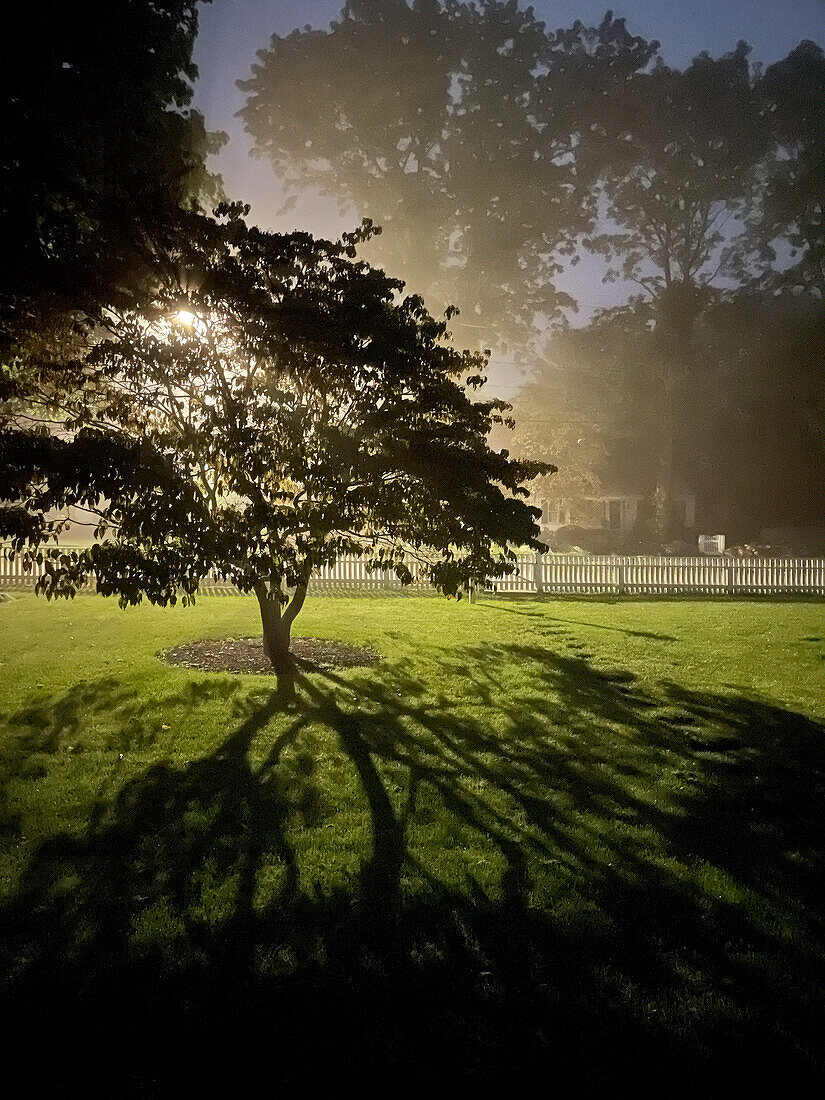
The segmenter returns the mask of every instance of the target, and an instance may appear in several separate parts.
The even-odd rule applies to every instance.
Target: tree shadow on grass
[[[547,621],[567,626],[572,625],[595,629],[605,630],[623,634],[630,637],[636,637],[669,642],[678,640],[675,636],[661,633],[634,629],[607,624],[550,615],[541,611],[528,611],[506,606],[501,603],[479,605],[483,611],[493,607],[498,612],[504,612]]]
[[[803,1090],[822,1078],[824,863],[825,727],[764,700],[689,692],[667,682],[651,693],[628,674],[531,646],[502,645],[435,655],[442,673],[462,672],[464,695],[448,698],[397,666],[348,677],[326,672],[300,679],[301,709],[285,715],[272,691],[244,703],[235,727],[215,750],[187,764],[157,763],[96,809],[83,835],[55,835],[38,848],[1,916],[7,963],[6,1034],[16,1055],[29,1054],[28,1077],[146,1096],[217,1084],[314,1087],[360,1083],[403,1091],[438,1081],[512,1087],[536,1075],[573,1094],[653,1088],[671,1095],[698,1086],[717,1094],[749,1084]],[[6,723],[76,736],[73,713],[133,706],[110,680],[54,700],[31,724],[23,712]],[[219,682],[202,681],[192,703],[206,704]],[[515,664],[525,673],[514,692],[506,671]],[[362,852],[353,836],[368,827],[369,839]]]

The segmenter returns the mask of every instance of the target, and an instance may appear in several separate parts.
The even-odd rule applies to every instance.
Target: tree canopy
[[[616,262],[608,277],[625,279],[662,304],[663,319],[680,341],[702,304],[701,289],[724,277],[743,278],[754,241],[744,230],[758,217],[758,171],[768,151],[767,130],[760,115],[756,76],[748,62],[748,46],[741,42],[734,51],[716,60],[704,53],[683,71],[666,67],[660,60],[649,72],[635,74],[615,103],[613,126],[602,138],[600,191],[604,195],[607,230],[587,242]]]
[[[182,212],[174,231],[156,244],[155,287],[130,309],[111,310],[84,352],[73,360],[43,358],[36,366],[36,388],[27,377],[28,410],[9,403],[0,435],[0,462],[6,475],[0,490],[0,530],[22,554],[44,547],[60,528],[53,509],[86,508],[101,538],[85,552],[46,551],[45,595],[67,595],[94,569],[98,591],[131,603],[145,597],[160,604],[191,597],[211,568],[260,599],[270,658],[287,653],[291,620],[300,607],[312,571],[354,551],[410,582],[405,554],[416,553],[433,585],[449,595],[507,569],[513,545],[536,545],[535,512],[521,501],[527,480],[545,468],[489,449],[486,435],[509,407],[500,401],[474,402],[468,389],[483,383],[484,356],[454,351],[446,341],[448,322],[432,319],[417,295],[402,297],[402,283],[356,259],[355,248],[373,232],[367,227],[336,244],[302,234],[276,235],[246,225],[242,209],[232,205],[213,218]]]
[[[762,109],[769,121],[774,150],[767,179],[762,226],[762,239],[769,244],[778,238],[787,240],[792,248],[792,263],[783,280],[785,284],[800,289],[809,288],[821,302],[825,293],[825,52],[812,41],[804,41],[784,59],[768,68],[760,88]]]
[[[592,189],[594,162],[582,136],[610,114],[612,100],[631,75],[647,65],[657,45],[629,35],[623,22],[608,15],[599,27],[549,32],[530,7],[522,8],[513,0],[481,0],[477,5],[448,0],[346,0],[339,20],[325,30],[306,29],[273,38],[241,86],[248,95],[242,116],[259,155],[268,159],[289,190],[312,186],[385,229],[369,255],[419,288],[435,309],[454,301],[473,326],[484,329],[486,341],[528,339],[536,324],[574,303],[552,283],[565,255],[574,255],[576,237],[591,226],[595,210]]]
[[[220,146],[221,136],[207,134],[202,116],[191,108],[192,83],[198,73],[191,57],[198,24],[196,0],[157,0],[150,4],[124,0],[90,0],[81,6],[47,0],[18,7],[0,71],[0,231],[5,259],[0,277],[0,355],[8,361],[27,339],[66,330],[105,305],[126,301],[146,269],[145,239],[179,204],[218,199],[218,181],[205,170],[205,156]]]

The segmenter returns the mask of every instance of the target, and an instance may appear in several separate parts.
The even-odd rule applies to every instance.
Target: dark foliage
[[[150,4],[132,0],[87,0],[82,6],[45,0],[17,8],[0,67],[0,227],[4,256],[0,282],[0,355],[9,357],[29,340],[71,336],[73,326],[88,316],[96,318],[101,307],[124,301],[145,272],[144,238],[180,204],[217,197],[216,182],[205,173],[204,157],[220,145],[220,136],[206,134],[202,117],[189,106],[196,69],[190,57],[197,30],[196,0],[161,0]]]
[[[772,161],[765,198],[765,214],[762,224],[763,239],[769,243],[778,237],[790,242],[794,262],[783,280],[791,287],[811,290],[820,302],[825,294],[825,54],[821,47],[810,41],[804,41],[784,59],[767,69],[761,88],[763,110],[769,120],[776,153]]]

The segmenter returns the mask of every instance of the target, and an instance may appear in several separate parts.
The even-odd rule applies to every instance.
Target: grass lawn
[[[257,607],[250,599],[209,597],[192,609],[130,609],[90,596],[50,606],[28,595],[0,604],[0,926],[2,950],[4,1069],[21,1062],[29,1083],[121,1095],[193,1095],[216,1083],[268,1089],[374,1084],[399,1093],[437,1080],[506,1087],[539,1072],[546,1090],[610,1095],[623,1085],[665,1096],[700,1088],[710,1097],[761,1084],[797,1097],[825,1082],[825,602],[484,600],[475,605],[424,598],[309,599],[295,632],[367,644],[385,656],[377,668],[303,675],[298,709],[279,710],[272,678],[195,672],[162,664],[156,652],[189,638],[257,633]]]

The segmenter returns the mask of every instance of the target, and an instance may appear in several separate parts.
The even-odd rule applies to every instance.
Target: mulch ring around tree
[[[179,645],[163,651],[159,655],[166,663],[206,671],[257,674],[274,674],[274,670],[264,653],[261,637],[205,639]],[[298,666],[310,671],[314,668],[323,669],[346,668],[376,665],[381,659],[380,655],[368,649],[338,640],[298,637],[292,639],[291,650]]]

